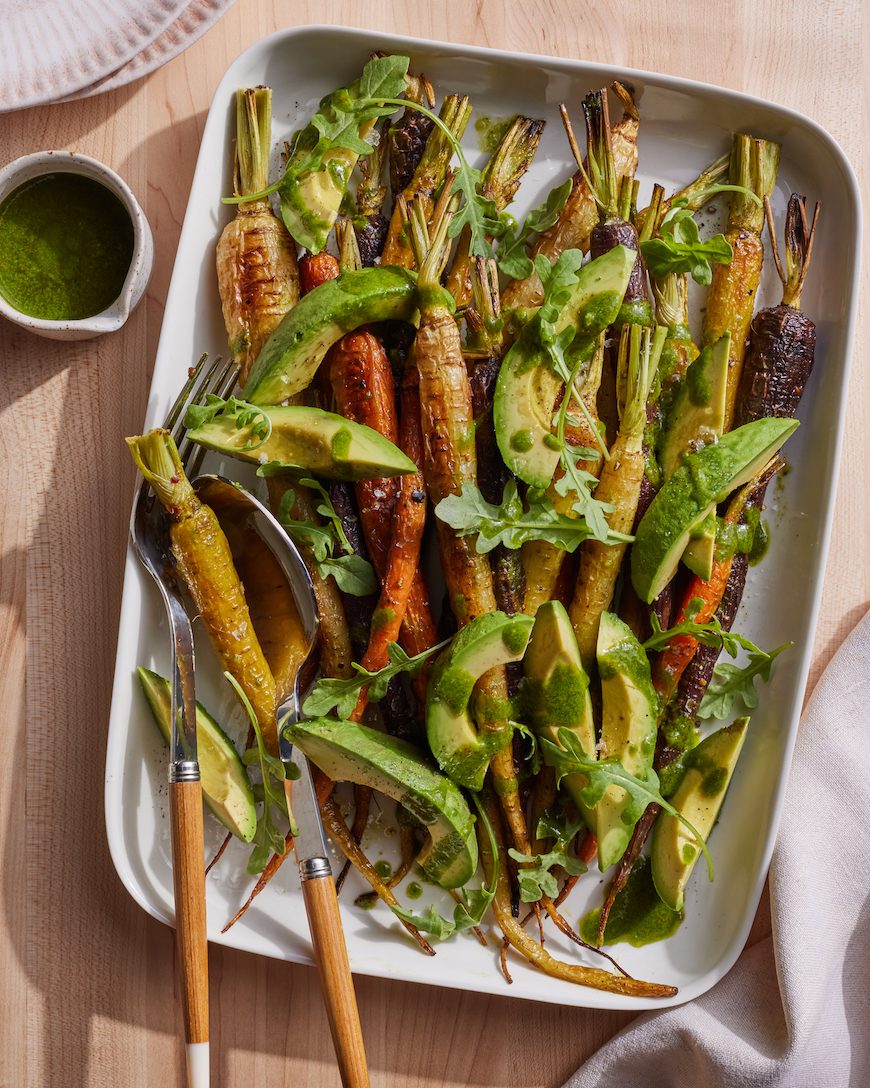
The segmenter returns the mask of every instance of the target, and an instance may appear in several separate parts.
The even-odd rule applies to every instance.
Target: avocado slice
[[[224,411],[199,427],[188,429],[187,437],[203,446],[254,464],[274,463],[277,467],[301,470],[325,478],[339,480],[358,480],[399,475],[416,471],[416,465],[391,442],[373,429],[333,413],[306,406],[262,407],[262,412],[271,425],[269,437],[262,443],[252,435],[252,425],[238,427],[233,413]]]
[[[422,753],[411,744],[356,723],[329,718],[319,718],[296,723],[287,731],[294,744],[330,778],[368,786],[392,798],[427,828],[429,838],[417,859],[428,878],[446,888],[458,887],[466,883],[477,869],[478,856],[473,817],[461,792],[449,779],[427,765]]]
[[[670,802],[697,830],[706,842],[717,818],[746,736],[749,717],[744,717],[708,736],[684,757],[685,773]],[[657,892],[664,903],[676,912],[682,910],[685,890],[700,852],[693,836],[676,817],[662,811],[655,823],[651,847],[652,876]]]
[[[649,661],[643,648],[628,626],[613,613],[604,612],[601,618],[596,652],[602,697],[601,759],[616,757],[630,773],[643,777],[652,765],[655,748],[659,700],[652,684]],[[609,786],[596,807],[596,829],[600,870],[604,871],[620,859],[628,845],[634,825],[625,822],[625,810],[628,797],[620,786]]]
[[[233,743],[211,715],[197,701],[196,713],[198,756],[203,797],[210,810],[231,833],[246,843],[253,839],[257,821],[254,794],[245,768]],[[171,703],[171,685],[169,680],[150,670],[140,666],[136,671],[154,720],[166,742],[170,743]]]
[[[455,783],[474,791],[480,791],[491,757],[510,742],[510,728],[487,732],[478,730],[472,718],[495,714],[497,719],[509,717],[509,708],[487,708],[475,703],[473,696],[475,684],[487,671],[522,659],[534,622],[532,617],[522,614],[511,616],[498,611],[476,618],[460,630],[450,645],[439,657],[431,674],[426,701],[426,729],[430,747],[440,767]]]
[[[764,418],[747,424],[722,436],[718,441],[684,457],[683,464],[678,467],[657,493],[637,529],[631,551],[631,579],[636,592],[643,601],[651,603],[669,582],[692,535],[721,501],[732,491],[752,479],[798,427],[797,419]]]
[[[714,345],[704,348],[690,365],[669,409],[661,440],[659,459],[664,479],[668,479],[679,466],[684,455],[716,440],[722,433],[724,428],[730,333],[725,333]]]
[[[730,333],[726,332],[716,343],[704,349],[689,367],[668,414],[661,445],[659,458],[664,479],[669,478],[682,461],[683,455],[717,440],[724,431],[730,342]],[[710,515],[687,545],[682,558],[687,567],[704,580],[711,578],[716,536],[716,518]]]
[[[559,459],[559,450],[552,434],[554,406],[563,382],[550,367],[548,354],[540,339],[540,314],[530,320],[503,360],[496,387],[493,409],[497,442],[506,466],[530,486],[545,488],[549,485]],[[597,339],[616,319],[637,255],[633,250],[618,246],[580,268],[576,283],[556,322],[557,333],[573,325],[577,338],[569,351],[591,349]]]
[[[552,599],[539,606],[529,642],[523,658],[524,679],[523,688],[523,703],[533,730],[559,747],[558,729],[567,728],[576,735],[588,759],[595,760],[597,751],[595,727],[589,688],[589,678],[583,667],[575,634],[567,612],[561,602]],[[562,782],[592,831],[596,831],[594,813],[581,801],[580,792],[586,783],[583,775],[567,775]]]
[[[251,371],[243,392],[244,399],[259,405],[279,404],[308,386],[328,349],[345,334],[364,324],[392,319],[410,321],[416,313],[416,275],[404,269],[390,266],[344,272],[335,279],[319,285],[302,298],[285,316],[264,345]]]

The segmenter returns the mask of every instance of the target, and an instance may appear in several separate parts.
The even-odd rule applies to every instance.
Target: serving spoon
[[[300,674],[316,642],[319,620],[312,582],[301,556],[280,523],[258,499],[246,489],[219,476],[207,474],[197,477],[192,483],[200,498],[213,509],[220,522],[229,519],[246,522],[249,530],[255,532],[274,556],[291,590],[300,627],[301,655],[290,689],[277,712],[280,757],[286,770],[284,786],[289,812],[293,812],[298,829],[293,841],[315,958],[341,1078],[344,1088],[369,1088],[370,1083],[356,997],[347,952],[336,891],[321,818],[307,758],[298,760],[298,782],[291,799],[293,747],[285,732],[300,716]]]

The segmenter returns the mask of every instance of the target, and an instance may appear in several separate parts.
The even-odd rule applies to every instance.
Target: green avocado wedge
[[[262,420],[239,427],[233,413],[223,412],[196,428],[188,429],[187,437],[203,446],[255,464],[270,464],[277,468],[296,470],[333,480],[358,480],[399,475],[417,471],[414,463],[391,442],[373,429],[317,408],[301,406],[265,407],[260,410],[271,427],[269,437],[261,442],[252,432]]]
[[[454,782],[475,792],[481,789],[491,757],[511,740],[510,728],[490,731],[479,730],[474,723],[482,724],[486,716],[491,720],[505,720],[510,716],[508,707],[486,707],[474,698],[474,687],[478,680],[491,669],[518,661],[523,657],[534,623],[532,617],[522,614],[511,616],[499,611],[476,618],[464,627],[437,660],[429,682],[426,707],[426,728],[429,745],[440,767]]]
[[[232,834],[247,843],[253,839],[257,822],[254,794],[245,768],[234,745],[212,716],[197,701],[196,708],[198,753],[203,798],[214,815]],[[154,720],[168,745],[170,741],[171,699],[171,683],[157,673],[140,666],[136,671]]]
[[[749,718],[744,717],[708,736],[684,757],[684,773],[680,784],[669,800],[674,808],[694,826],[706,842],[718,816],[745,740]],[[662,812],[655,823],[651,846],[651,861],[653,882],[662,901],[673,910],[682,911],[685,890],[700,852],[694,837],[680,821],[670,814]]]
[[[426,827],[429,837],[417,859],[428,878],[445,888],[460,887],[469,880],[477,869],[478,855],[473,816],[461,792],[449,779],[429,766],[421,753],[411,744],[356,723],[330,718],[319,718],[296,723],[287,731],[294,744],[331,779],[368,786],[392,798]]]
[[[282,403],[308,386],[328,349],[346,333],[368,323],[393,319],[411,321],[416,313],[416,275],[404,269],[388,266],[348,271],[310,291],[283,319],[262,348],[244,388],[244,400],[261,405],[274,405]]]
[[[693,534],[720,502],[735,489],[748,482],[780,448],[799,425],[796,419],[765,418],[747,424],[722,436],[719,440],[687,456],[658,492],[638,526],[631,549],[630,560],[632,584],[640,599],[650,604],[671,580],[683,553]]]
[[[660,448],[659,458],[664,478],[669,478],[681,462],[685,454],[717,440],[724,431],[731,333],[726,332],[716,343],[703,349],[689,367],[669,411]],[[716,537],[716,515],[710,515],[686,547],[682,559],[686,566],[705,581],[711,577]]]
[[[659,701],[652,683],[650,665],[645,651],[628,626],[613,613],[604,612],[601,618],[596,651],[602,698],[601,759],[615,758],[632,774],[644,777],[652,765],[655,748]],[[595,809],[600,870],[604,871],[621,858],[632,835],[634,825],[625,821],[625,811],[628,799],[622,787],[613,785],[608,787]]]
[[[540,605],[536,614],[531,637],[523,659],[524,678],[522,692],[522,704],[534,731],[555,745],[561,746],[558,736],[559,728],[567,728],[576,735],[588,759],[595,759],[597,754],[596,737],[588,675],[584,670],[578,645],[568,614],[561,602],[550,600]],[[592,831],[596,830],[594,813],[581,801],[580,792],[587,782],[583,775],[568,775],[561,781]]]
[[[548,354],[540,339],[540,315],[536,315],[528,323],[505,357],[499,373],[493,404],[494,424],[498,446],[507,468],[530,486],[545,488],[550,484],[559,459],[558,444],[553,441],[552,426],[556,399],[564,383],[551,368]],[[557,334],[570,326],[576,328],[576,339],[567,352],[592,351],[599,335],[611,325],[617,316],[637,254],[623,246],[618,246],[582,267],[569,299],[556,321]]]

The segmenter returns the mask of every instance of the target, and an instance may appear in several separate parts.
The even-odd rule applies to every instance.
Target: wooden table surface
[[[121,441],[141,426],[167,288],[205,116],[215,87],[228,64],[253,41],[279,28],[304,22],[344,23],[428,37],[655,69],[747,91],[802,111],[830,129],[864,179],[867,142],[865,79],[861,58],[870,25],[861,0],[673,0],[515,3],[508,0],[379,0],[239,0],[222,21],[180,57],[141,82],[98,98],[0,116],[0,163],[39,149],[62,148],[88,153],[116,168],[137,192],[155,232],[156,256],[148,296],[121,333],[81,344],[54,343],[0,322],[3,481],[0,583],[0,698],[6,788],[1,791],[0,1087],[129,1088],[182,1083],[170,931],[141,912],[122,887],[108,858],[103,817],[103,763],[133,473]],[[631,1019],[627,1014],[569,1009],[365,978],[357,981],[363,1024],[376,1088],[463,1085],[557,1086],[584,1058]],[[327,1088],[338,1084],[314,970],[213,947],[210,955],[214,1084]],[[870,453],[870,372],[862,350],[856,360],[824,609],[816,640],[813,680],[870,600],[866,537],[870,513],[864,470]],[[752,940],[770,931],[767,906],[761,905]]]

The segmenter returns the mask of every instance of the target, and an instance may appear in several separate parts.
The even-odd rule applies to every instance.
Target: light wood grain
[[[342,1085],[346,1088],[371,1088],[356,996],[345,943],[335,884],[332,874],[303,880],[301,886],[320,980],[320,984],[336,1055]]]
[[[102,771],[133,471],[122,455],[122,438],[141,426],[168,282],[206,111],[223,70],[248,44],[274,29],[303,22],[345,23],[462,42],[655,69],[744,90],[800,110],[830,129],[866,182],[867,123],[861,112],[861,90],[867,87],[870,25],[862,0],[631,0],[448,3],[444,0],[239,0],[222,21],[182,56],[139,84],[97,98],[0,117],[0,161],[49,147],[83,151],[111,165],[126,178],[144,205],[155,235],[156,264],[147,299],[120,334],[75,345],[40,340],[4,323],[0,329],[0,448],[2,455],[0,618],[2,737],[6,788],[0,791],[0,869],[3,890],[0,950],[0,1084],[4,1088],[149,1088],[183,1083],[173,986],[173,933],[144,914],[120,886],[104,843]],[[617,1012],[589,1012],[366,978],[356,984],[374,1088],[448,1088],[473,1085],[555,1088],[591,1052],[632,1018]],[[210,953],[213,1080],[224,1088],[334,1088],[339,1082],[315,970],[212,947]],[[859,350],[850,391],[848,426],[812,681],[870,602],[867,532],[870,497],[865,481],[870,447],[870,370]],[[762,904],[752,940],[769,932],[767,908]],[[867,319],[865,270],[859,329]]]
[[[172,855],[176,926],[176,951],[185,1041],[189,1043],[209,1042],[209,993],[203,837],[203,806],[201,783],[197,781],[172,783],[169,788],[172,829]]]

